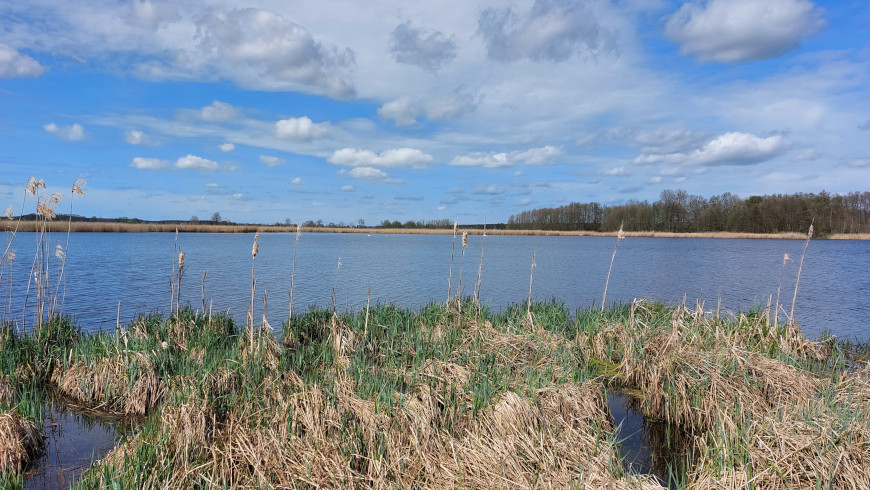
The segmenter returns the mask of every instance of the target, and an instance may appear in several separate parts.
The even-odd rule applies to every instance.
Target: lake
[[[372,303],[391,303],[412,309],[447,299],[453,237],[449,235],[336,234],[304,233],[297,243],[295,234],[261,234],[256,262],[256,319],[262,318],[264,292],[268,299],[267,319],[276,328],[287,315],[294,248],[297,244],[293,312],[304,312],[311,304],[331,308],[334,289],[338,309],[361,310],[370,292]],[[782,276],[781,303],[789,313],[804,240],[669,238],[628,238],[619,243],[607,295],[607,303],[644,298],[694,306],[699,299],[706,309],[714,311],[720,297],[724,311],[745,312],[775,297]],[[120,319],[123,324],[140,313],[169,310],[171,269],[176,262],[174,233],[79,233],[71,236],[67,254],[64,311],[75,316],[83,330],[114,329],[120,301]],[[494,311],[528,298],[531,263],[535,255],[532,300],[559,299],[572,310],[600,304],[616,237],[487,236],[484,241],[481,298]],[[841,337],[870,341],[870,241],[813,240],[806,251],[794,317],[808,337],[817,338],[826,329]],[[205,302],[215,311],[228,311],[242,323],[250,300],[253,234],[179,234],[177,244],[186,255],[181,300],[199,308],[202,303],[203,274]],[[12,244],[17,256],[12,268],[4,267],[0,287],[4,299],[3,318],[21,320],[37,235],[20,232]],[[455,242],[452,285],[454,291],[461,284],[464,296],[472,294],[481,258],[482,236],[470,236],[463,260],[460,237]],[[58,243],[65,244],[66,235],[52,235],[50,250]],[[50,266],[52,277],[58,277],[58,261]],[[34,294],[31,290],[27,311],[32,315]],[[782,262],[785,252],[791,256],[783,271]]]

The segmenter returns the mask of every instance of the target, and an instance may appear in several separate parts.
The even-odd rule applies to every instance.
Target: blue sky
[[[168,219],[208,218],[215,212],[232,221],[268,223],[311,219],[347,223],[450,218],[468,223],[499,222],[524,209],[591,201],[614,205],[632,199],[655,201],[663,189],[681,189],[707,197],[729,191],[738,195],[828,191],[839,194],[870,189],[870,7],[866,1],[750,0],[665,1],[661,0],[584,1],[580,0],[384,2],[334,1],[129,1],[3,0],[0,9],[0,204],[18,213],[28,177],[40,178],[65,196],[58,211],[69,211],[69,189],[77,177],[88,181],[87,196],[73,201],[73,212],[87,216]]]

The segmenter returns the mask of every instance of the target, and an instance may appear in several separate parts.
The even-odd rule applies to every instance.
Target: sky
[[[209,218],[217,211],[226,220],[266,224],[298,219],[340,223],[449,219],[462,223],[503,222],[522,210],[581,202],[620,204],[632,199],[655,201],[664,189],[681,189],[707,197],[727,192],[740,196],[823,191],[842,193],[870,190],[870,5],[866,0],[819,1],[799,0],[546,0],[314,1],[3,0],[0,4],[0,206],[33,213],[36,203],[24,200],[24,188],[30,176],[46,181],[45,193],[62,192],[58,212],[101,217],[135,217],[149,220]],[[75,179],[87,180],[86,196],[69,196]]]

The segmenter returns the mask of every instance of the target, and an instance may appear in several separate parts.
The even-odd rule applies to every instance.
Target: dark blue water
[[[646,298],[674,303],[703,301],[706,310],[714,310],[720,297],[723,308],[738,313],[775,299],[781,276],[783,253],[791,255],[782,275],[782,317],[789,312],[804,241],[682,238],[628,238],[619,244],[607,295],[608,302]],[[331,306],[334,288],[338,309],[363,309],[369,289],[373,302],[389,302],[411,308],[446,299],[453,239],[451,235],[313,234],[303,234],[298,242],[294,294],[294,311],[304,311],[310,305]],[[65,312],[75,315],[84,329],[114,328],[119,301],[121,323],[141,312],[166,311],[169,307],[175,238],[172,233],[120,234],[73,234],[67,251]],[[615,237],[544,237],[490,236],[485,238],[481,298],[496,310],[527,298],[533,251],[536,257],[532,293],[534,300],[560,299],[571,309],[600,304]],[[807,248],[794,317],[808,336],[816,338],[826,329],[842,337],[870,340],[870,242],[814,240]],[[253,234],[180,234],[177,240],[186,257],[181,299],[197,307],[201,305],[201,279],[206,270],[205,299],[214,311],[227,310],[242,321],[250,301]],[[256,263],[256,319],[262,316],[264,291],[268,298],[268,321],[277,327],[288,313],[291,268],[295,241],[295,234],[262,234]],[[35,247],[36,235],[20,233],[12,243],[17,256],[12,268],[4,266],[0,286],[4,299],[3,318],[20,321]],[[460,263],[463,294],[472,294],[480,261],[482,237],[470,235],[463,262],[460,239],[456,239],[452,285],[458,287]],[[66,235],[52,235],[51,251],[58,240],[64,246]],[[32,316],[34,295],[31,291],[27,314]],[[57,260],[50,268],[54,280],[57,276]]]

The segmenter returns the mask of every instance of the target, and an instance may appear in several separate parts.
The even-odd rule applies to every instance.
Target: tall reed
[[[612,254],[610,265],[607,276],[603,294],[601,308],[601,312],[603,313],[605,308],[607,291],[614,261],[617,251],[620,240],[621,241],[625,238],[625,234],[623,230],[623,224],[621,223],[617,236],[617,240]]]
[[[803,264],[808,244],[813,235],[814,229],[812,222],[809,227],[802,254],[797,274],[795,285],[793,300],[789,317],[789,322],[794,324],[794,312],[798,290],[799,283]]]
[[[297,252],[301,231],[301,223],[299,217],[297,221],[294,245],[294,250],[291,269],[291,277],[289,297],[288,327],[292,323],[293,309],[293,298],[295,275],[295,269]]]
[[[482,281],[482,270],[484,266],[484,247],[486,236],[486,216],[484,220],[483,230],[481,240],[481,252],[478,270],[477,277],[475,285],[473,299],[474,297],[474,302],[477,307],[479,314],[480,310],[480,303],[479,298]]]
[[[533,278],[535,268],[536,268],[535,252],[533,249],[533,255],[530,270],[529,293],[528,297],[527,308],[527,318],[531,326],[533,326],[533,320],[531,312],[532,296],[532,292]]]
[[[57,311],[57,300],[62,283],[63,285],[63,294],[61,297],[60,308],[62,309],[65,301],[66,289],[66,284],[64,280],[65,276],[65,270],[66,260],[68,252],[72,227],[72,220],[73,202],[76,195],[82,196],[86,195],[82,187],[87,187],[87,183],[84,179],[76,178],[73,183],[70,196],[70,205],[67,228],[66,246],[63,249],[63,258],[61,262],[61,268],[56,288],[53,309]]]
[[[447,296],[446,304],[449,305],[451,300],[452,292],[452,272],[454,260],[455,248],[455,244],[458,228],[458,221],[454,220],[453,233],[451,254],[450,267],[448,279],[448,283]]]
[[[775,304],[774,329],[776,329],[778,325],[778,320],[780,304],[780,297],[782,282],[784,274],[784,269],[786,264],[790,258],[787,252],[783,256],[781,268],[781,273],[777,290],[777,296]]]
[[[253,351],[254,345],[254,306],[256,286],[255,275],[255,268],[256,260],[259,250],[258,238],[260,233],[256,231],[251,253],[252,257],[251,282],[251,295],[250,308],[248,312],[247,319],[249,334],[250,346]]]
[[[462,296],[462,272],[464,260],[465,253],[468,245],[468,234],[466,230],[462,234],[462,238],[461,242],[462,246],[461,253],[457,291],[456,297],[461,312]]]

